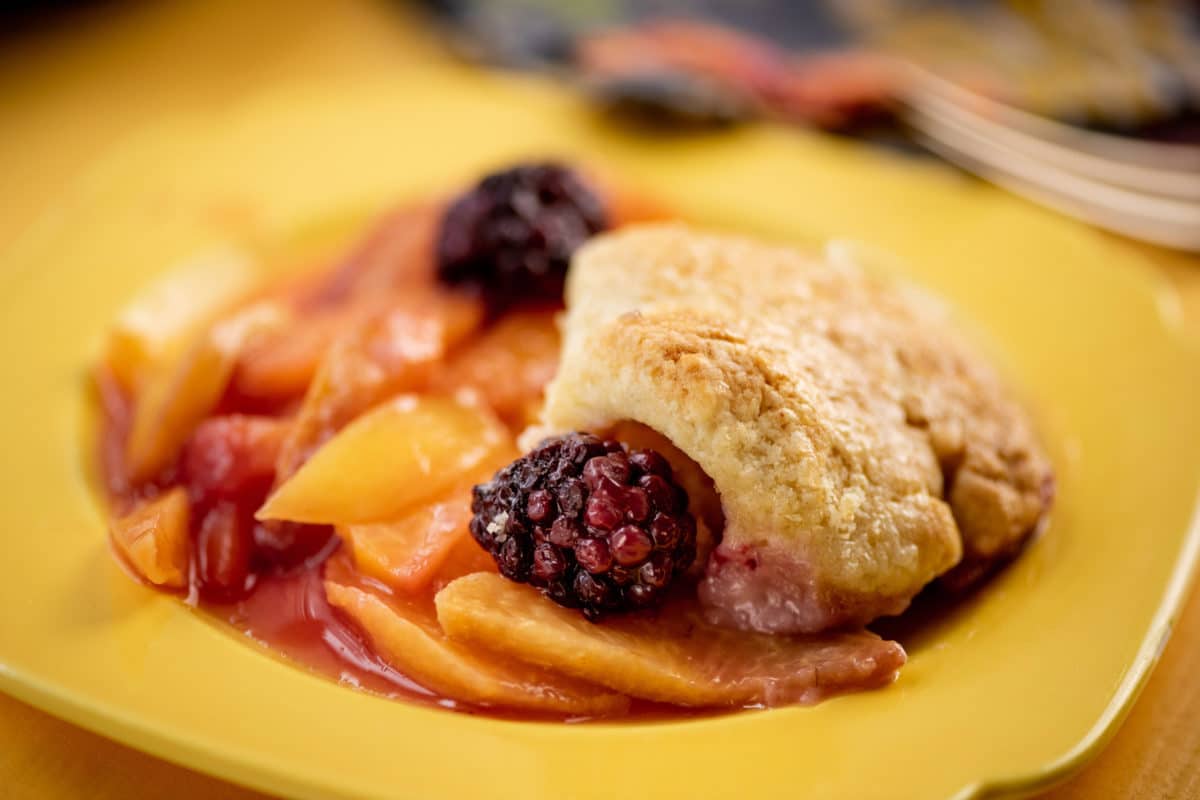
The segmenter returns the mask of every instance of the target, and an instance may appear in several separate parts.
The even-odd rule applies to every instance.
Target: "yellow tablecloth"
[[[107,4],[62,20],[40,32],[0,41],[0,165],[6,191],[0,201],[0,254],[18,243],[18,237],[92,158],[157,113],[213,110],[279,80],[400,69],[426,59],[443,57],[437,45],[404,8],[368,0],[333,4],[317,0],[263,0],[251,4],[227,0],[185,2]],[[0,796],[30,798],[127,798],[131,797],[252,798],[259,795],[154,759],[55,719],[0,694]],[[1194,665],[1200,657],[1200,593],[1195,593],[1155,673],[1117,738],[1085,772],[1048,796],[1055,798],[1125,798],[1200,797],[1200,682],[1194,679]],[[1200,340],[1200,259],[1117,241],[1116,246],[1137,248],[1146,255],[1146,268],[1176,285],[1187,329]]]

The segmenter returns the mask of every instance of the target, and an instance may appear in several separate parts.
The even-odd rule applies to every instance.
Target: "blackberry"
[[[670,465],[658,452],[645,450],[630,452],[620,443],[581,432],[550,439],[498,472],[490,482],[474,487],[470,531],[475,540],[493,556],[502,574],[512,580],[532,584],[559,604],[580,609],[588,619],[652,606],[661,600],[671,583],[690,567],[696,552],[696,522],[687,509],[687,493],[675,482]]]
[[[437,238],[436,251],[439,278],[448,284],[476,286],[493,305],[500,308],[516,302],[560,301],[571,255],[585,240],[608,226],[602,201],[570,170],[554,163],[523,164],[485,177],[480,183],[454,201],[444,215]]]

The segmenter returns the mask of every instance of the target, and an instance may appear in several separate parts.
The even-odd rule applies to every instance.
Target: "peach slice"
[[[276,468],[279,483],[292,475],[320,445],[356,416],[390,396],[422,386],[449,349],[472,332],[482,321],[483,308],[477,300],[414,290],[401,296],[378,296],[356,303],[348,329],[329,345],[311,382],[292,430],[282,448]]]
[[[482,335],[456,352],[432,382],[433,388],[451,392],[459,388],[469,387],[479,392],[497,414],[513,427],[524,427],[529,407],[540,403],[545,386],[553,377],[558,368],[560,337],[553,311],[519,311],[508,314]]]
[[[387,600],[372,591],[326,579],[325,590],[329,603],[344,612],[363,629],[380,655],[397,669],[433,691],[450,698],[477,705],[550,713],[589,716],[607,716],[623,713],[628,707],[628,699],[591,684],[548,673],[533,667],[485,658],[447,639],[440,629],[431,609],[423,609],[415,604]]]
[[[411,507],[443,493],[501,448],[512,444],[508,432],[486,409],[442,396],[403,395],[381,405],[351,423],[321,448],[271,495],[256,516],[261,520],[276,519],[308,523],[347,525],[395,520]]]
[[[149,286],[122,310],[110,332],[106,362],[126,391],[136,390],[154,369],[179,351],[194,334],[251,292],[258,280],[258,271],[246,255],[232,249],[223,249],[185,264]]]
[[[125,450],[126,468],[129,479],[135,483],[149,479],[173,461],[196,425],[214,409],[224,393],[239,350],[249,339],[265,330],[283,323],[287,314],[276,303],[263,302],[249,307],[199,334],[178,360],[149,376],[137,402]]]
[[[401,290],[419,289],[430,286],[435,280],[434,240],[444,211],[441,204],[423,204],[398,208],[382,220],[351,255],[319,287],[311,299],[317,305],[339,304],[349,297],[369,297]]]
[[[500,448],[469,477],[431,503],[418,507],[399,519],[387,522],[342,526],[337,533],[347,543],[359,570],[402,593],[416,593],[428,586],[436,576],[449,579],[490,566],[492,560],[470,537],[468,527],[472,514],[470,507],[472,485],[488,480],[495,471],[516,457],[516,448]]]
[[[434,573],[430,582],[430,587],[434,594],[450,583],[466,575],[483,572],[498,573],[497,564],[489,553],[480,546],[469,533],[455,541],[445,559]]]
[[[361,310],[351,305],[345,308],[320,309],[298,320],[296,324],[267,337],[262,337],[248,346],[239,359],[233,378],[234,387],[239,396],[263,400],[284,400],[302,395],[312,380],[322,360],[339,333],[349,326],[350,313]]]
[[[183,487],[176,487],[110,523],[112,540],[130,567],[146,580],[155,585],[176,588],[183,588],[187,582],[189,551],[188,547],[189,509],[187,493]]]
[[[415,593],[428,584],[436,571],[448,557],[452,548],[466,533],[471,516],[469,501],[463,497],[452,497],[422,507],[398,521],[345,526],[338,529],[338,534],[349,545],[357,568],[368,576],[375,578],[402,593]]]
[[[901,646],[864,631],[804,637],[771,636],[715,627],[702,620],[693,602],[682,599],[657,613],[614,617],[594,625],[577,612],[556,605],[529,586],[511,582],[497,574],[477,573],[455,580],[436,596],[438,619],[451,639],[551,670],[600,684],[630,696],[685,706],[712,707],[773,706],[813,702],[833,694],[881,686],[891,682],[906,659]]]

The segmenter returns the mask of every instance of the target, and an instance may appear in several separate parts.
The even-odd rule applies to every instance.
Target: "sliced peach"
[[[342,302],[348,297],[369,297],[401,290],[425,288],[434,283],[434,239],[442,218],[443,206],[434,204],[399,208],[387,216],[371,233],[360,246],[318,289],[311,299],[317,305],[328,305]]]
[[[471,517],[469,503],[460,498],[453,498],[421,507],[399,521],[346,526],[338,530],[339,535],[349,544],[357,567],[365,574],[382,581],[397,591],[411,593],[418,591],[430,582],[434,573],[445,560],[454,544],[464,535]]]
[[[501,448],[512,444],[507,430],[486,409],[448,397],[404,395],[387,402],[355,420],[321,448],[270,496],[257,515],[259,519],[280,519],[298,522],[341,525],[397,520],[407,509],[445,492]]]
[[[134,390],[163,362],[179,351],[194,334],[252,291],[259,278],[258,271],[246,255],[234,250],[221,250],[180,267],[149,286],[120,313],[110,333],[106,362],[127,392]]]
[[[431,609],[423,609],[416,604],[391,601],[363,588],[326,580],[325,589],[330,604],[350,616],[365,632],[380,655],[397,669],[428,688],[446,697],[476,705],[573,715],[604,716],[622,713],[628,708],[628,699],[594,685],[545,672],[529,666],[481,657],[467,648],[448,640],[441,631]]]
[[[135,498],[130,495],[131,487],[127,477],[124,450],[134,408],[134,399],[121,385],[119,381],[107,365],[100,365],[93,371],[93,383],[101,417],[98,450],[104,483],[114,513],[123,514],[132,509]]]
[[[150,478],[172,462],[196,425],[214,409],[225,391],[238,352],[245,342],[265,329],[281,324],[284,312],[273,303],[259,303],[246,309],[200,333],[177,360],[148,377],[145,387],[138,398],[125,451],[127,475],[134,484]]]
[[[497,573],[498,567],[492,556],[480,546],[469,534],[459,538],[451,547],[445,559],[433,575],[429,586],[435,593],[459,578],[468,575],[481,572]]]
[[[832,694],[881,686],[891,682],[906,659],[902,647],[865,631],[802,637],[771,636],[714,627],[703,620],[692,601],[681,601],[657,613],[615,617],[594,625],[577,612],[558,606],[527,585],[514,583],[497,574],[477,573],[453,581],[435,597],[439,621],[451,639],[550,670],[601,684],[629,696],[686,706],[717,707],[810,703]]]
[[[191,433],[193,427],[215,407],[224,389],[227,373],[224,355],[204,336],[183,355],[174,368],[152,376],[137,401],[129,435],[125,447],[126,473],[135,485],[150,478],[169,464]]]
[[[187,582],[189,552],[188,546],[189,510],[187,493],[183,487],[176,487],[142,505],[127,515],[113,520],[111,524],[112,540],[126,561],[139,575],[152,584],[181,589]]]
[[[559,361],[560,337],[553,311],[527,311],[508,314],[482,335],[455,353],[431,383],[434,388],[448,393],[466,387],[476,390],[504,420],[515,427],[524,427],[530,407],[540,404],[545,386],[554,377]]]
[[[322,309],[297,320],[296,324],[267,337],[262,337],[248,346],[237,363],[233,379],[235,391],[241,396],[255,399],[282,400],[303,395],[334,340],[348,327],[348,312],[357,309],[339,307],[332,309]]]
[[[477,300],[414,290],[401,296],[381,296],[354,306],[356,311],[346,330],[329,346],[307,391],[294,425],[281,450],[276,470],[279,482],[287,478],[321,445],[350,420],[388,397],[402,391],[410,391],[426,383],[432,370],[452,347],[481,324],[483,309]]]
[[[488,567],[492,560],[470,537],[468,526],[471,516],[471,488],[474,484],[488,480],[495,471],[516,457],[516,449],[502,447],[484,461],[475,473],[432,502],[419,506],[397,520],[387,522],[342,526],[337,532],[348,545],[359,570],[403,593],[416,593],[428,586],[436,575],[446,580]],[[474,548],[458,547],[465,539]]]

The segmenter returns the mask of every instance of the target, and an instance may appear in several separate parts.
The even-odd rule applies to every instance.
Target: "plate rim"
[[[214,750],[193,738],[173,736],[168,727],[148,721],[109,703],[89,700],[74,689],[13,667],[0,658],[0,690],[22,702],[93,733],[175,765],[270,794],[285,793],[289,796],[319,796],[324,786],[307,778],[294,780],[279,766],[221,750]],[[1191,497],[1191,515],[1173,558],[1171,571],[1135,656],[1114,689],[1113,695],[1093,725],[1066,753],[1029,772],[987,777],[966,785],[948,796],[946,800],[972,800],[976,798],[1024,796],[1048,789],[1073,775],[1101,752],[1117,732],[1145,686],[1169,640],[1184,605],[1200,578],[1200,486]],[[1147,293],[1159,301],[1162,337],[1181,350],[1181,357],[1200,365],[1200,341],[1187,334],[1173,314],[1161,313],[1162,299],[1174,297],[1174,290],[1160,274],[1138,276]],[[79,173],[63,191],[72,191],[93,175],[93,170],[103,165],[105,156],[141,135],[140,129],[114,143]],[[38,240],[38,228],[47,213],[43,210],[26,230],[0,252],[0,256],[13,254],[23,245]],[[15,289],[20,274],[0,274],[0,288]]]
[[[945,800],[978,800],[991,797],[1025,797],[1060,784],[1088,764],[1112,740],[1146,684],[1170,638],[1183,606],[1200,576],[1200,494],[1198,490],[1187,531],[1159,605],[1135,659],[1116,688],[1113,697],[1093,726],[1068,752],[1039,769],[1026,773],[984,778],[949,795]],[[172,737],[168,731],[109,706],[80,699],[73,691],[10,667],[0,660],[0,691],[37,709],[96,734],[175,765],[269,794],[279,794],[279,780],[288,781],[283,773],[222,753],[209,752],[192,740]],[[293,796],[308,796],[312,783],[292,784]],[[177,758],[179,753],[191,753],[191,757]],[[117,722],[116,732],[107,726]]]
[[[1184,605],[1190,598],[1200,575],[1200,490],[1194,495],[1192,515],[1161,600],[1136,656],[1101,715],[1084,736],[1066,753],[1038,770],[1023,774],[984,779],[964,787],[947,800],[977,800],[990,797],[1024,797],[1050,788],[1067,780],[1099,755],[1116,734],[1148,682],[1170,638]]]

